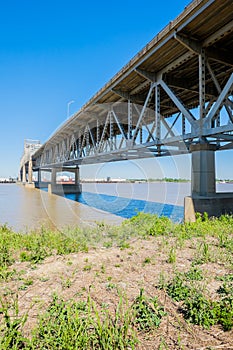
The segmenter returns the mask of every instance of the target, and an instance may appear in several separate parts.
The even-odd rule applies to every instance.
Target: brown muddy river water
[[[97,221],[104,221],[116,224],[120,223],[123,218],[96,209],[56,195],[50,195],[46,192],[41,190],[25,188],[23,185],[11,184],[0,184],[0,224],[6,224],[17,231],[27,231],[31,229],[37,228],[43,225],[55,228],[55,227],[60,228],[67,225],[72,226],[83,224],[88,225],[93,225]]]
[[[98,222],[104,221],[111,224],[118,224],[126,218],[132,217],[139,211],[149,212],[167,216],[178,221],[182,221],[184,196],[190,195],[190,183],[171,183],[160,182],[156,183],[129,183],[83,184],[83,193],[80,195],[69,195],[65,198],[55,195],[49,195],[46,191],[26,188],[22,185],[14,184],[0,184],[0,224],[6,224],[15,230],[26,232],[32,229],[38,228],[42,225],[60,229],[65,226],[90,225],[94,225]],[[233,192],[233,184],[217,184],[217,191],[224,192]]]

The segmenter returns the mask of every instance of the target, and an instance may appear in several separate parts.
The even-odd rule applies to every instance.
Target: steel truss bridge
[[[212,154],[218,150],[233,149],[233,0],[193,0],[176,19],[172,21],[160,32],[101,89],[76,113],[55,132],[50,139],[31,155],[34,169],[77,167],[82,164],[89,164],[101,162],[183,154],[189,152],[197,155],[193,162],[194,172],[200,174],[193,176],[193,193],[208,195],[215,192],[215,187],[211,188],[204,184],[203,173],[215,173],[214,163],[205,169],[201,165],[205,160],[198,161],[200,154],[214,162]],[[21,161],[21,170],[30,159]]]

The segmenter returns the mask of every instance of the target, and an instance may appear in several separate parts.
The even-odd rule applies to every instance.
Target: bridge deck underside
[[[218,150],[233,148],[233,101],[232,97],[233,81],[233,0],[194,0],[180,15],[165,28],[115,76],[78,112],[69,119],[33,156],[35,166],[40,167],[66,166],[134,158],[157,156],[164,156],[189,152],[190,145],[201,142],[214,144]]]

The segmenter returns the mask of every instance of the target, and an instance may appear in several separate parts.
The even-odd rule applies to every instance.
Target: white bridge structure
[[[61,126],[43,145],[24,155],[21,161],[20,179],[24,182],[32,182],[32,170],[39,173],[43,170],[52,171],[51,192],[57,192],[56,175],[57,171],[71,171],[76,173],[76,188],[63,187],[63,191],[82,191],[79,182],[78,169],[83,164],[152,157],[173,156],[190,152],[192,156],[192,196],[185,199],[185,218],[192,220],[195,211],[203,212],[207,211],[211,216],[233,211],[233,193],[223,194],[216,193],[215,176],[215,151],[233,149],[233,0],[193,0],[176,19],[172,21],[160,32],[76,113]],[[40,188],[40,176],[38,176],[38,184]]]

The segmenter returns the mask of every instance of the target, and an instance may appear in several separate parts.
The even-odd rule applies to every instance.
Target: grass
[[[2,322],[0,331],[2,336],[0,340],[1,349],[107,349],[134,349],[138,341],[134,328],[148,332],[158,327],[165,314],[162,307],[157,303],[157,298],[151,299],[146,296],[141,289],[139,295],[131,305],[127,304],[122,296],[119,296],[119,301],[114,312],[110,314],[107,308],[103,304],[101,308],[89,297],[84,301],[78,301],[70,300],[66,302],[54,294],[53,299],[43,314],[39,317],[38,324],[33,330],[30,338],[23,337],[22,328],[28,316],[18,317],[18,304],[16,298],[12,305],[2,303],[1,311],[4,317]],[[8,310],[13,308],[14,313],[10,318]]]
[[[193,325],[203,328],[219,327],[226,334],[233,331],[233,216],[223,216],[218,219],[209,219],[206,215],[198,217],[196,223],[175,224],[166,218],[143,213],[140,213],[131,219],[125,221],[119,226],[109,226],[101,223],[95,228],[67,228],[62,231],[52,231],[43,227],[38,231],[25,234],[15,233],[5,225],[0,226],[0,281],[1,285],[0,302],[0,349],[140,349],[140,344],[149,339],[151,334],[158,342],[154,348],[167,349],[186,349],[182,343],[184,337],[180,334]],[[69,293],[75,283],[75,273],[68,272],[75,268],[71,254],[81,254],[79,272],[84,276],[94,276],[89,281],[89,287],[76,291],[76,297],[67,297],[65,301],[61,295],[54,294],[48,305],[43,305],[34,326],[28,330],[25,325],[30,318],[30,313],[21,310],[18,301],[18,293],[25,293],[38,283],[51,283],[53,276],[41,275],[36,281],[27,272],[39,268],[48,257],[67,256],[66,267],[66,275],[59,278],[63,293]],[[120,289],[113,271],[121,271],[121,265],[126,265],[132,259],[132,272],[139,268],[144,271],[137,296],[127,295]],[[119,260],[111,265],[111,255],[98,266],[97,262],[85,256],[90,251],[110,252],[114,248],[118,248]],[[107,299],[99,303],[88,294],[91,288],[95,289],[95,282],[100,278],[105,279],[102,286]],[[158,270],[157,262],[161,262],[157,277],[150,286],[150,294],[146,293],[152,269]],[[170,320],[167,324],[166,319],[173,318],[177,315],[173,326],[179,324],[176,334],[168,336]],[[157,242],[157,251],[147,253],[145,246],[146,242]],[[139,254],[133,249],[136,241],[142,242]],[[126,280],[130,281],[130,270],[124,271]],[[141,252],[146,252],[140,262]],[[108,301],[114,298],[114,306]],[[188,252],[188,259],[183,254]],[[17,289],[11,289],[14,284]],[[140,263],[133,261],[137,258]]]

